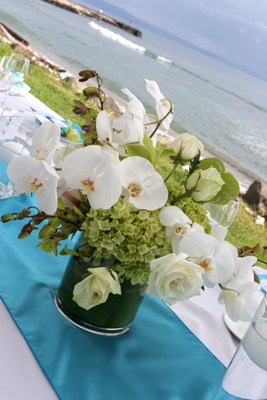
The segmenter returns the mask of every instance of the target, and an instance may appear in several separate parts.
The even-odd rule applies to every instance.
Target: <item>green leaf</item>
[[[72,130],[72,132],[67,135],[67,138],[71,141],[77,143],[80,141],[80,136],[77,132],[77,130]]]
[[[51,239],[46,239],[38,243],[36,247],[41,247],[41,250],[46,251],[44,252],[50,253],[52,252],[51,241]]]
[[[88,126],[92,125],[93,123],[91,119],[90,119],[88,115],[85,115],[85,121]]]
[[[57,247],[57,241],[55,240],[51,240],[51,248],[55,256],[59,255],[58,254]]]
[[[75,100],[73,100],[74,105],[78,108],[83,109],[81,110],[87,111],[87,109],[88,109],[86,105],[84,105],[81,101]]]
[[[225,184],[223,185],[221,190],[217,195],[212,201],[209,201],[210,204],[216,204],[223,205],[227,204],[232,200],[233,200],[237,197],[238,197],[240,190],[239,184],[232,174],[228,173],[224,173],[223,175],[222,173],[222,179],[224,180]]]
[[[40,230],[39,234],[38,239],[44,239],[49,238],[54,232],[55,234],[55,230],[52,226],[46,225]]]
[[[56,230],[61,224],[62,226],[62,220],[59,219],[59,218],[55,218],[50,222],[50,226]]]
[[[59,197],[57,201],[57,208],[62,209],[60,210],[65,210],[65,205],[62,199]]]
[[[73,211],[75,211],[75,213],[79,215],[79,216],[83,218],[84,216],[82,212],[75,206],[73,206]]]
[[[152,164],[155,165],[156,151],[153,145],[153,142],[151,138],[146,133],[144,134],[143,143],[144,147],[151,153],[152,160]]]
[[[153,161],[152,155],[150,151],[145,148],[144,146],[137,144],[131,144],[133,145],[129,145],[126,147],[128,155],[131,156],[138,156],[146,159],[152,163]]]
[[[223,163],[220,159],[214,158],[205,158],[199,163],[198,168],[204,170],[208,169],[208,168],[212,167],[216,168],[221,175],[225,173],[225,167]]]
[[[170,156],[171,155],[175,153],[175,150],[172,148],[164,148],[166,149],[162,149],[157,156],[157,159],[156,164],[157,164],[159,160]]]
[[[251,247],[251,248],[255,247],[258,243],[255,239],[250,239],[246,244],[246,246]]]
[[[70,255],[79,256],[79,254],[75,251],[67,248],[67,245],[65,245],[64,250],[63,248],[60,252],[60,255],[68,255],[66,254]]]

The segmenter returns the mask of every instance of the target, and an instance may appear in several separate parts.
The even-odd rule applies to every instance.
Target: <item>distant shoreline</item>
[[[24,53],[27,57],[31,58],[33,62],[47,69],[51,69],[59,75],[60,79],[64,79],[67,77],[77,77],[77,75],[61,66],[56,64],[45,56],[32,49],[29,45],[23,45],[23,38],[17,39],[9,33],[10,32],[15,33],[6,26],[2,30],[2,38],[0,33],[0,40],[2,40],[13,46],[14,50]],[[256,179],[248,175],[232,165],[221,157],[213,153],[208,150],[204,149],[202,156],[205,158],[210,157],[215,157],[219,158],[223,161],[225,165],[226,171],[232,173],[238,181],[240,186],[240,193],[243,194],[247,191],[249,187]],[[115,94],[108,89],[104,88],[106,94],[110,96],[116,103],[121,109],[125,109],[128,102],[119,96],[120,95]],[[179,132],[172,129],[170,129],[168,133],[161,131],[161,134],[166,137],[166,141],[171,140],[178,136]],[[9,31],[8,33],[5,28],[9,29]],[[1,21],[0,23],[0,32],[1,30]],[[15,43],[18,46],[14,46]]]
[[[90,16],[88,17],[93,18],[99,20],[117,27],[124,30],[133,35],[142,38],[142,32],[139,30],[131,26],[131,20],[129,24],[123,23],[113,18],[107,16],[102,13],[102,10],[99,10],[98,12],[68,0],[41,0],[53,5],[81,15]]]

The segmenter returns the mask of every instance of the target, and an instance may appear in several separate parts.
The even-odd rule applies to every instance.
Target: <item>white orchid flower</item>
[[[154,81],[149,80],[145,79],[146,83],[146,88],[147,90],[152,96],[156,101],[156,106],[155,106],[157,113],[159,119],[162,119],[170,110],[171,106],[169,101],[165,99],[165,98],[162,93],[161,93],[157,83]],[[173,118],[173,113],[170,113],[166,119],[162,122],[162,125],[166,131],[170,129],[170,123],[172,122]]]
[[[142,143],[143,138],[144,134],[144,128],[143,121],[138,118],[133,118],[129,112],[125,111],[123,115],[114,122],[113,127],[113,141],[123,146],[127,144],[137,142]]]
[[[112,123],[112,118],[107,114],[108,113],[104,110],[98,113],[96,120],[96,128],[99,139],[105,142],[105,141],[112,142],[112,136],[113,132]]]
[[[129,102],[127,106],[127,109],[131,115],[138,118],[142,121],[146,113],[146,111],[143,105],[139,99],[138,101],[138,98],[126,88],[124,89],[121,90],[121,91],[128,96],[130,101]]]
[[[169,206],[160,211],[159,217],[160,221],[166,228],[166,237],[172,237],[172,248],[174,253],[179,254],[179,246],[182,238],[186,235],[193,232],[198,231],[204,233],[204,228],[200,225],[196,223],[192,226],[192,221],[187,217],[185,213],[177,207],[173,206]]]
[[[52,121],[47,121],[40,126],[36,131],[33,136],[32,141],[32,156],[36,159],[41,161],[41,160],[45,161],[50,164],[54,155],[55,151],[59,147],[60,133],[60,129],[57,124],[50,122]]]
[[[78,149],[69,154],[66,158],[62,168],[62,175],[70,189],[80,189],[82,193],[87,195],[90,204],[92,208],[97,209],[101,208],[108,209],[117,202],[121,194],[122,188],[121,182],[116,169],[116,164],[112,156],[102,151],[101,150],[100,146],[88,146],[82,149]]]
[[[69,144],[65,145],[64,144],[60,142],[57,151],[58,149],[58,151],[54,153],[53,160],[55,167],[61,169],[64,161],[64,157],[65,157],[69,154],[76,149],[80,148],[84,148],[84,144],[80,142],[79,143],[75,142],[67,143]]]
[[[164,184],[162,176],[156,172],[153,165],[146,159],[137,156],[127,158],[120,162],[117,168],[124,189],[122,194],[125,196],[125,201],[129,201],[135,205],[138,209],[155,210],[161,207],[166,203],[168,196],[168,191]]]
[[[112,148],[116,151],[122,156],[127,156],[125,151],[126,145],[132,143],[137,142],[142,143],[144,132],[144,127],[142,122],[139,118],[135,118],[127,111],[119,118],[112,124],[112,119],[105,111],[101,111],[98,115],[96,121],[96,128],[99,139],[104,143]]]
[[[254,280],[254,274],[252,268],[253,265],[257,262],[257,258],[253,256],[248,256],[246,257],[238,257],[235,264],[235,268],[232,275],[229,280],[225,283],[223,283],[223,286],[227,286],[230,282],[237,281],[241,282],[239,283],[246,282],[253,282]]]
[[[237,262],[238,256],[238,252],[237,248],[230,243],[224,240],[227,234],[228,230],[226,227],[218,226],[218,227],[212,230],[211,235],[212,236],[216,238],[218,242],[219,243],[223,242],[228,245],[228,246],[231,251],[234,258],[235,262]]]
[[[256,294],[260,289],[260,285],[255,282],[248,282],[232,281],[227,285],[226,290],[222,290],[222,291],[218,299],[218,302],[225,305],[225,308],[228,315],[234,322],[238,322],[239,320],[249,322],[252,318],[259,306],[262,298]]]
[[[52,166],[43,161],[37,161],[34,157],[28,156],[22,156],[12,161],[7,168],[7,173],[12,182],[15,184],[15,190],[19,193],[26,193],[30,195],[31,193],[36,192],[35,197],[42,211],[48,214],[53,214],[57,208],[57,199],[56,190],[59,177],[58,175]]]
[[[187,235],[180,241],[179,251],[188,254],[190,260],[202,267],[204,284],[208,287],[214,287],[216,284],[225,282],[232,276],[235,266],[235,259],[229,246],[229,243],[224,241],[220,242],[213,236],[199,232],[194,232],[189,235]]]

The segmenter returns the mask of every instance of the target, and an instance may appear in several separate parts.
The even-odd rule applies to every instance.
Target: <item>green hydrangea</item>
[[[164,256],[172,252],[171,239],[165,236],[165,227],[159,222],[159,214],[160,210],[152,211],[140,210],[136,208],[129,202],[124,203],[121,198],[114,206],[107,210],[102,209],[96,210],[91,208],[87,214],[82,227],[83,231],[82,240],[90,245],[93,264],[98,267],[104,259],[111,259],[112,269],[116,269],[120,276],[124,276],[134,284],[138,283],[142,284],[147,282],[150,271],[150,262],[154,259]],[[205,208],[201,205],[194,202],[190,197],[177,202],[176,206],[180,208],[192,221],[201,224],[207,233],[210,233],[211,228],[207,217]],[[170,198],[176,196],[182,186],[172,184],[169,188]]]
[[[131,280],[132,284],[140,283],[142,284],[148,281],[150,263],[153,259],[161,257],[172,252],[170,239],[165,237],[165,227],[160,224],[159,217],[160,210],[152,211],[138,210],[129,202],[125,203],[120,199],[113,207],[108,210],[100,210],[90,209],[82,226],[84,230],[82,237],[83,241],[88,243],[93,250],[93,261],[95,266],[100,265],[102,259],[112,259],[112,267],[118,271],[119,275]]]

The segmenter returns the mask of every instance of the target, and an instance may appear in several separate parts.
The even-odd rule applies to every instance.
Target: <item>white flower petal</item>
[[[212,230],[211,235],[216,238],[218,242],[222,242],[225,238],[228,231],[229,230],[225,227],[222,227],[221,226],[217,227],[218,228]]]
[[[147,90],[155,100],[159,101],[164,97],[160,91],[158,84],[154,81],[145,79],[146,83],[146,88]]]
[[[83,151],[86,149],[78,149],[69,154],[66,158],[64,163],[62,167],[62,175],[65,179],[69,187],[73,189],[82,189],[83,185],[82,181],[86,180],[89,177],[94,173],[95,166],[101,163],[101,156],[93,152],[90,155],[90,157],[88,157],[87,151]]]
[[[217,245],[217,240],[213,237],[207,234],[199,232],[194,232],[189,235],[187,235],[181,240],[180,247],[180,251],[185,253],[189,255],[189,257],[193,257],[197,258],[200,257],[205,256],[210,253],[209,252],[211,248]]]
[[[177,207],[173,206],[169,206],[161,210],[161,211],[159,215],[160,222],[165,226],[173,226],[177,223],[191,223],[192,221],[187,217],[185,213]]]
[[[57,124],[50,122],[52,121],[47,121],[38,128],[34,134],[32,140],[32,155],[38,160],[44,160],[48,163],[51,163],[54,153],[57,148],[59,144],[60,136],[60,129]]]
[[[161,175],[156,172],[152,164],[146,159],[139,157],[128,157],[121,162],[117,167],[118,172],[124,189],[128,191],[128,196],[126,196],[127,200],[133,203],[136,207],[140,209],[155,210],[161,207],[166,203],[168,196],[168,192]]]
[[[234,269],[235,265],[235,261],[231,252],[226,242],[221,242],[216,246],[215,253],[213,259],[216,265],[214,269],[208,273],[207,278],[213,283],[221,283],[225,282],[232,276]]]
[[[20,157],[10,163],[7,168],[7,173],[12,182],[14,182],[16,191],[19,193],[26,193],[28,194],[36,192],[36,199],[41,208],[41,210],[49,214],[53,214],[57,208],[57,199],[56,190],[59,177],[58,175],[52,166],[43,161],[37,161],[34,157],[28,156]]]
[[[105,172],[105,173],[97,178],[98,185],[96,191],[92,192],[88,195],[89,197],[89,201],[91,205],[95,210],[100,208],[104,209],[108,209],[117,202],[120,196],[121,196],[122,188],[121,182],[116,170],[116,169],[110,166]]]
[[[111,117],[107,114],[107,112],[103,110],[104,111],[100,111],[96,119],[96,128],[98,136],[101,140],[105,140],[107,139],[111,140],[112,136],[112,121]]]

